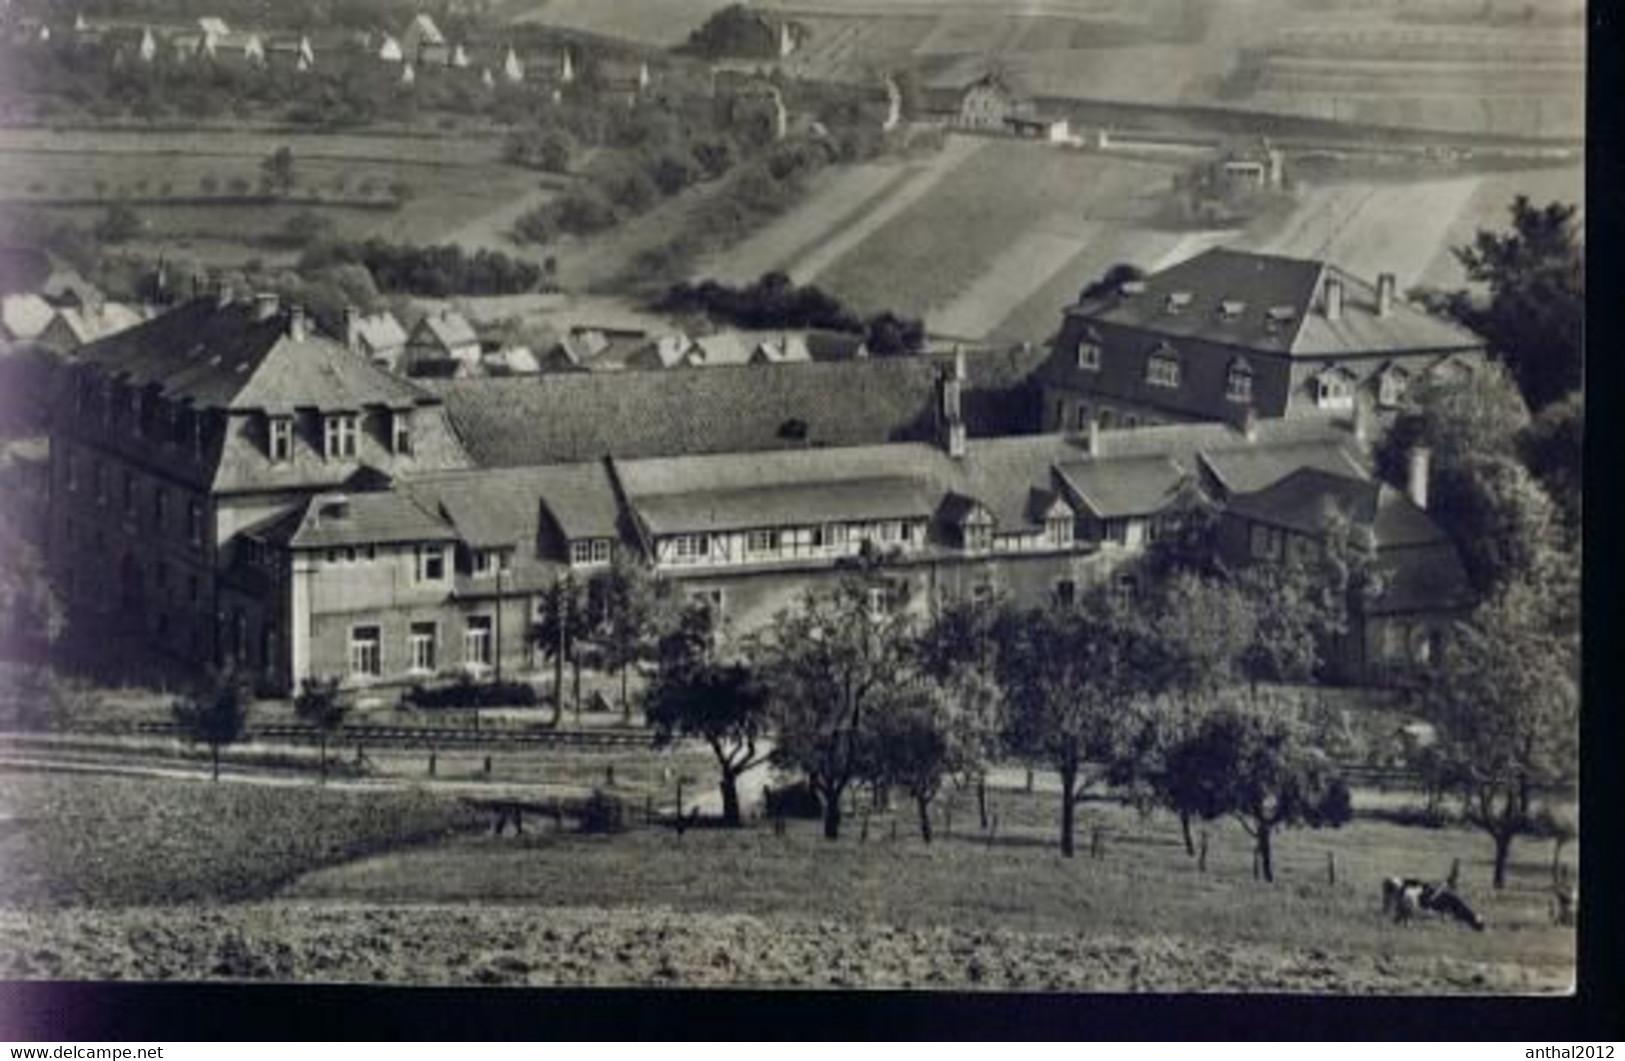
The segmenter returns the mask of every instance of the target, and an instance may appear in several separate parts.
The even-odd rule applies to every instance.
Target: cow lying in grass
[[[1383,909],[1385,914],[1392,914],[1396,922],[1403,924],[1411,921],[1423,912],[1435,913],[1452,918],[1479,931],[1484,931],[1485,923],[1457,893],[1444,883],[1428,882],[1411,878],[1388,878],[1383,883]]]

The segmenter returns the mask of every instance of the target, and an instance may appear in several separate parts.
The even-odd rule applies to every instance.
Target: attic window
[[[1193,297],[1190,292],[1182,291],[1170,292],[1166,299],[1166,311],[1171,315],[1179,313],[1191,304]]]
[[[1226,387],[1226,397],[1229,401],[1244,404],[1252,401],[1253,371],[1245,361],[1237,360],[1231,364],[1227,372]]]
[[[1284,305],[1277,305],[1270,308],[1266,314],[1267,323],[1272,327],[1283,326],[1292,322],[1296,317],[1296,311],[1292,306]]]
[[[1119,289],[1122,295],[1126,297],[1133,297],[1144,294],[1147,290],[1146,285],[1143,281],[1133,280],[1124,282],[1120,285]]]
[[[1178,388],[1181,382],[1181,367],[1178,355],[1169,347],[1163,344],[1148,357],[1146,373],[1146,382],[1153,386],[1169,388]]]
[[[352,413],[329,414],[324,421],[324,453],[328,460],[354,458],[357,450],[357,415]]]
[[[1219,309],[1221,318],[1227,320],[1236,320],[1245,312],[1246,303],[1239,300],[1227,300],[1221,301]]]
[[[285,416],[272,416],[268,423],[268,445],[270,460],[275,463],[281,463],[292,459],[293,425],[291,417]]]
[[[411,426],[411,412],[406,410],[396,410],[391,417],[392,441],[392,452],[398,456],[409,456],[413,453]]]
[[[1347,409],[1353,406],[1353,390],[1350,379],[1334,368],[1323,373],[1316,380],[1316,401],[1321,408],[1332,409]]]
[[[1076,355],[1076,365],[1079,370],[1094,371],[1099,370],[1101,362],[1101,347],[1098,335],[1091,332],[1083,336],[1079,342]]]

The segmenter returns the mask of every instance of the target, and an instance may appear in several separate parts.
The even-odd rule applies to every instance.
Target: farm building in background
[[[1033,104],[1009,74],[999,71],[989,71],[961,89],[953,124],[962,129],[977,131],[1004,132],[1010,130],[1012,120],[1034,118]]]

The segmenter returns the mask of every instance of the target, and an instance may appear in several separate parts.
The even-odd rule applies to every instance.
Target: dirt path
[[[1332,953],[1313,945],[1290,948],[1156,936],[1123,937],[899,927],[871,923],[683,912],[660,909],[539,908],[532,906],[383,906],[270,901],[246,906],[37,911],[0,910],[0,977],[15,979],[318,980],[343,983],[669,986],[904,987],[925,989],[1374,993],[1552,993],[1571,988],[1548,971],[1443,958]]]

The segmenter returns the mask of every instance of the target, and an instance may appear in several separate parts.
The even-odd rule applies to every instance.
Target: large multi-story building
[[[1410,498],[1370,479],[1362,415],[1260,418],[1147,427],[1030,433],[1040,416],[1030,378],[1043,353],[1010,353],[416,383],[378,369],[364,351],[314,333],[296,307],[204,298],[78,352],[58,391],[52,452],[51,563],[78,627],[128,638],[183,667],[234,666],[283,691],[307,676],[336,675],[356,689],[409,683],[454,671],[512,676],[537,668],[530,632],[546,593],[562,579],[585,581],[619,557],[643,564],[740,634],[759,627],[808,590],[866,570],[876,607],[928,608],[945,595],[1002,594],[1021,604],[1070,604],[1089,586],[1114,581],[1198,489],[1224,505],[1221,545],[1237,563],[1290,557],[1329,530],[1329,512],[1365,527],[1385,579],[1334,658],[1347,679],[1385,677],[1436,652],[1436,634],[1466,601],[1466,582],[1453,549],[1428,514],[1421,484]]]
[[[1263,418],[1349,415],[1357,405],[1376,411],[1398,408],[1410,383],[1426,374],[1460,371],[1484,358],[1483,340],[1406,302],[1397,292],[1394,274],[1382,274],[1373,285],[1329,263],[1216,248],[1174,266],[1088,298],[1068,308],[1050,357],[1036,375],[1043,392],[1043,422],[1046,430],[1077,429],[1092,419],[1109,426],[1239,419],[1249,411]]]

